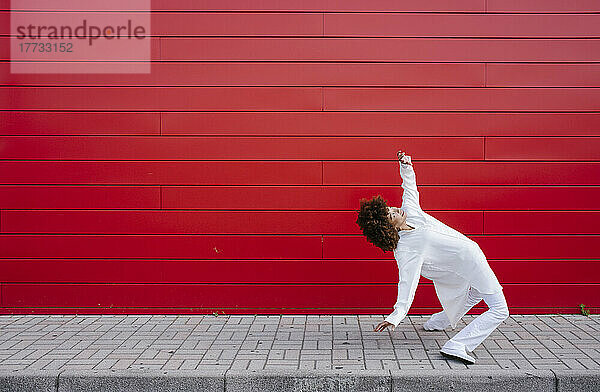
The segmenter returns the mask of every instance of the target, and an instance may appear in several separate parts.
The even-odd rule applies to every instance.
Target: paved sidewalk
[[[254,316],[224,315],[140,315],[128,316],[16,315],[0,317],[0,371],[22,370],[77,371],[94,370],[198,370],[339,369],[343,370],[446,369],[519,370],[544,369],[556,370],[587,369],[600,372],[600,317],[596,315],[588,317],[577,315],[517,315],[509,317],[473,354],[478,363],[469,366],[443,357],[438,352],[442,344],[476,316],[466,316],[455,330],[428,332],[421,329],[428,316],[409,316],[393,331],[373,332],[373,327],[383,320],[386,315],[260,315]]]

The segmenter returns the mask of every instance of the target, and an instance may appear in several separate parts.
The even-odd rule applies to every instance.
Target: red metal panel
[[[91,184],[160,185],[247,185],[250,180],[253,185],[322,185],[322,162],[289,162],[251,161],[245,162],[227,161],[223,162],[205,161],[143,161],[139,162],[123,161],[92,161],[88,162],[74,161],[0,161],[0,184]]]
[[[153,13],[151,21],[152,35],[167,36],[261,36],[323,36],[323,15],[319,13],[217,13],[213,12],[207,13]]]
[[[324,14],[324,36],[399,37],[521,37],[529,38],[536,37],[544,38],[549,37],[600,37],[600,14],[564,15],[542,14],[511,15],[493,14],[442,14],[374,13],[335,13],[333,14]]]
[[[600,208],[600,142],[599,16],[596,2],[460,0],[404,3],[390,0],[281,2],[153,0],[153,37],[151,74],[11,74],[8,61],[0,65],[0,250],[0,313],[207,313],[224,309],[229,313],[389,313],[396,296],[397,267],[392,255],[367,244],[355,222],[359,198],[382,194],[391,205],[401,205],[402,188],[394,153],[400,148],[413,155],[422,204],[427,212],[478,241],[503,285],[512,313],[577,312],[579,302],[598,310],[600,236],[595,224]],[[411,313],[438,311],[440,307],[431,283],[423,278]],[[0,37],[0,59],[9,60],[9,36]],[[0,12],[0,34],[7,31],[9,12]],[[47,11],[61,11],[61,0],[47,6]],[[8,1],[0,0],[0,10],[8,10]]]
[[[79,135],[92,134],[103,134],[156,135],[160,134],[160,113],[106,112],[33,112],[11,111],[9,112],[0,112],[0,135],[42,135],[65,134]]]
[[[600,236],[594,235],[505,235],[490,235],[486,236],[472,236],[473,239],[478,242],[482,249],[489,258],[494,259],[564,259],[580,259],[597,258],[600,253]]]
[[[283,2],[276,0],[264,0],[259,2],[248,0],[237,0],[224,2],[217,0],[152,0],[152,11],[286,11],[341,12],[351,11],[370,12],[502,12],[524,12],[563,13],[600,12],[600,7],[596,0],[579,0],[575,2],[566,2],[562,0],[487,0],[458,0],[450,2],[443,0],[436,0],[424,2],[401,2],[390,0],[378,0],[366,2],[358,0],[349,0],[341,2],[334,0],[307,0],[300,2]],[[61,7],[61,3],[55,1],[46,5],[39,3],[40,10],[72,10],[71,2],[68,2],[69,8]],[[9,0],[0,0],[0,9],[5,10],[11,9]],[[121,10],[128,10],[128,3],[123,3]],[[100,5],[98,9],[105,9]]]
[[[92,136],[78,137],[74,136],[38,137],[17,136],[13,137],[6,136],[0,139],[3,144],[3,159],[62,159],[111,160],[186,160],[190,159],[249,160],[288,160],[292,159],[329,160],[348,160],[358,158],[362,160],[387,159],[396,153],[398,147],[385,138],[359,137],[227,137],[219,136],[185,137],[160,136],[156,137],[140,136]],[[428,138],[404,138],[404,146],[425,159],[430,158],[453,160],[483,160],[483,138]]]
[[[546,13],[555,12],[559,13],[578,12],[600,12],[600,4],[595,0],[561,1],[563,0],[487,0],[486,5],[487,12],[541,12]]]
[[[419,185],[459,185],[464,186],[481,185],[600,185],[600,163],[554,162],[463,162],[420,162],[413,160],[417,180]],[[378,185],[393,182],[399,185],[401,181],[398,171],[398,163],[380,162],[323,162],[323,184],[328,185]]]
[[[230,309],[243,308],[261,309],[271,307],[291,309],[300,308],[311,308],[334,309],[341,307],[349,307],[358,308],[379,306],[383,308],[392,307],[396,297],[397,285],[333,285],[241,285],[167,284],[143,285],[121,284],[21,284],[5,283],[3,287],[3,305],[7,307],[17,306],[86,307],[133,307],[186,307]],[[516,285],[503,285],[508,304],[517,307],[539,306],[544,307],[567,307],[584,302],[591,307],[599,306],[597,293],[600,288],[598,284],[571,284],[567,286],[571,296],[566,296],[552,284],[520,284]],[[433,304],[438,305],[433,284],[419,286],[413,304],[417,307],[423,307]]]
[[[456,63],[452,64],[420,63],[342,63],[338,62],[326,63],[290,63],[248,62],[237,63],[185,62],[181,63],[153,63],[150,74],[44,74],[10,73],[10,63],[0,63],[0,79],[4,84],[17,85],[78,85],[95,86],[115,85],[126,86],[132,85],[231,86],[414,86],[480,87],[484,86],[485,64]],[[203,113],[178,113],[173,119],[183,118],[207,116]],[[232,117],[244,115],[244,113],[216,113]],[[276,132],[286,132],[280,128]],[[50,63],[43,63],[45,68]]]
[[[487,259],[510,259],[514,260],[535,259],[597,259],[600,252],[600,235],[506,235],[468,235],[471,239],[479,244]],[[393,257],[391,252],[385,252],[369,243],[361,236],[346,236],[324,235],[323,240],[323,259],[379,259],[385,257]]]
[[[334,135],[411,136],[572,136],[600,135],[600,113],[489,113],[475,112],[469,113],[429,112],[425,113],[395,112],[307,112],[285,113],[279,112],[267,113],[221,112],[167,112],[162,114],[162,134],[231,134],[246,135],[250,134],[307,135]],[[368,64],[375,69],[377,64]]]
[[[324,110],[459,110],[482,111],[569,111],[600,110],[600,88],[573,88],[569,89],[539,88],[515,88],[507,89],[499,88],[495,89],[479,88],[391,88],[387,89],[365,88],[339,88],[327,87],[323,89]]]
[[[600,64],[486,64],[486,86],[491,87],[600,87]]]
[[[5,209],[0,218],[4,218],[11,213],[9,209],[41,209],[45,208],[62,209],[87,209],[91,208],[102,209],[137,208],[144,209],[156,209],[161,207],[161,191],[159,186],[76,186],[72,185],[60,186],[47,186],[25,185],[18,186],[0,185],[0,208]]]
[[[248,212],[244,211],[130,211],[28,210],[5,210],[0,217],[1,233],[55,233],[76,234],[80,233],[115,234],[197,234],[200,227],[202,234],[270,234],[274,235],[311,234],[362,234],[356,222],[356,212],[334,212],[326,211],[304,212],[295,211],[283,212],[257,211]],[[431,214],[463,232],[470,234],[483,234],[483,213],[478,211],[469,212],[436,212]]]
[[[448,111],[462,110],[481,111],[495,110],[530,111],[567,111],[600,110],[600,88],[553,89],[549,88],[508,89],[430,88],[323,88],[323,97],[320,88],[280,87],[187,87],[182,89],[174,87],[81,87],[77,88],[47,87],[40,88],[18,87],[0,87],[0,109],[37,110],[166,110],[320,110],[322,98],[325,110],[393,110],[404,111],[425,110]]]
[[[338,212],[318,211],[312,212],[222,211],[98,211],[60,210],[56,211],[42,210],[5,210],[1,216],[1,232],[6,233],[64,233],[68,234],[87,233],[110,234],[172,234],[197,233],[199,226],[204,234],[362,234],[356,223],[356,212]],[[600,211],[577,212],[573,211],[541,212],[524,211],[480,212],[476,211],[454,212],[435,211],[430,214],[450,226],[466,234],[600,234],[600,227],[597,223],[600,218]],[[231,221],[239,223],[232,225]]]
[[[510,138],[499,138],[489,137],[485,139],[486,146],[485,153],[486,160],[498,159],[503,160],[528,160],[533,161],[537,160],[564,161],[583,161],[600,160],[600,137],[558,137],[546,138],[540,137],[532,138],[528,137]],[[596,174],[600,177],[600,171]]]
[[[153,184],[176,185],[192,184],[215,185],[246,185],[251,178],[253,185],[318,185],[322,184],[320,162],[100,162],[42,162],[28,161],[18,162],[0,162],[0,182],[17,184],[56,184],[61,183],[84,184]],[[503,163],[421,162],[418,180],[424,185],[510,185],[598,185],[599,179],[597,175],[600,165],[596,163]],[[395,164],[347,162],[342,163],[324,162],[324,170],[328,170],[323,180],[326,185],[374,185],[395,183],[399,186],[401,182]]]
[[[324,284],[337,283],[341,284],[354,283],[380,283],[395,284],[398,280],[397,265],[394,258],[383,260],[250,260],[246,261],[230,260],[161,260],[91,259],[87,260],[69,259],[0,259],[0,274],[6,283],[25,283],[29,282],[52,283],[207,283],[215,284],[232,283],[320,283]],[[599,260],[492,260],[488,262],[502,284],[522,283],[600,283],[596,272],[600,264]],[[429,279],[421,278],[420,284],[432,283]]]
[[[182,13],[168,12],[170,13],[150,13],[151,36],[184,36],[188,35],[213,36],[242,36],[246,35],[289,36],[323,36],[323,15],[307,13],[218,13],[214,12]],[[10,13],[6,11],[0,11],[0,34],[5,35],[10,34]],[[32,20],[47,20],[47,12],[28,12]],[[133,19],[136,13],[119,12],[120,17]],[[59,20],[62,16],[58,12],[53,12],[53,16]],[[97,16],[88,13],[92,18]],[[19,12],[13,12],[18,16]]]
[[[347,0],[343,1],[333,0],[304,0],[300,2],[273,0],[263,0],[259,1],[249,0],[230,0],[225,2],[218,0],[152,0],[152,11],[307,11],[324,12],[345,11],[378,12],[386,11],[421,12],[431,11],[436,12],[445,11],[468,12],[483,12],[485,8],[485,0],[457,0],[450,2],[446,0],[429,0],[425,2],[399,2],[395,0],[375,0],[367,2],[359,0]],[[37,4],[41,9],[50,10],[64,10],[61,2],[55,1],[47,5],[43,3]],[[0,0],[0,9],[9,9],[9,0]],[[120,9],[126,10],[130,9],[130,4],[124,2]],[[68,11],[72,9],[71,2],[68,2]],[[103,10],[102,3],[98,3],[98,8]]]
[[[418,38],[216,38],[161,38],[161,60],[234,61],[387,61],[462,62],[467,61],[483,62],[541,62],[552,61],[565,62],[600,61],[600,39],[519,39]]]
[[[400,186],[401,180],[398,171],[398,163],[352,162],[280,162],[258,161],[239,162],[155,161],[134,162],[98,161],[83,162],[77,161],[0,161],[0,182],[6,184],[63,184],[196,185],[304,185],[353,186],[371,187],[390,184]],[[587,163],[555,162],[541,163],[449,162],[418,162],[417,177],[420,185],[458,185],[462,186],[481,185],[600,185],[599,173],[600,163]],[[359,189],[361,195],[376,194],[368,190]]]
[[[360,198],[369,198],[380,193],[390,205],[402,206],[401,187],[396,186],[358,186],[354,187],[336,186],[266,187],[244,186],[242,193],[239,187],[166,186],[162,187],[162,209],[201,208],[208,209],[251,210],[263,209],[290,210],[322,210],[357,209]],[[421,206],[427,212],[435,216],[446,213],[438,210],[600,210],[600,187],[540,186],[428,186],[419,186]],[[50,203],[36,200],[35,208],[60,208]],[[14,208],[23,208],[21,204],[15,204]],[[68,189],[64,197],[68,198]]]
[[[308,259],[318,259],[322,253],[324,259],[375,259],[389,256],[379,249],[374,247],[361,236],[341,236],[327,235],[323,236],[323,245],[321,250],[321,236],[315,235],[274,236],[269,235],[82,235],[0,235],[4,258],[17,257],[114,257],[193,258],[286,259],[304,257]],[[490,259],[582,259],[597,258],[600,247],[599,235],[488,235],[484,236],[470,235],[473,240],[479,243],[486,256]]]
[[[323,36],[346,37],[350,36],[373,37],[514,37],[535,38],[560,37],[564,38],[577,37],[600,37],[600,14],[559,15],[549,14],[535,14],[513,15],[474,13],[433,13],[429,14],[401,13],[288,13],[200,12],[178,12],[160,13],[156,12],[151,14],[151,36]],[[0,35],[10,35],[10,15],[8,11],[0,11]],[[32,18],[44,18],[46,12],[28,12]],[[135,13],[120,12],[125,18]]]
[[[600,219],[600,211],[555,211],[551,212],[515,211],[505,211],[501,212],[493,211],[484,211],[484,234],[503,234],[507,233],[516,234],[600,234],[600,226],[598,222]]]
[[[322,36],[323,16],[319,13],[214,13],[150,13],[151,36],[242,36],[246,35],[255,36]],[[10,34],[10,13],[6,11],[0,11],[0,34],[5,35]],[[48,20],[44,12],[35,12],[27,11],[32,20]],[[135,13],[120,12],[121,17],[134,19]],[[86,13],[91,18],[97,20],[103,16],[93,13]],[[53,12],[54,18],[61,18],[60,13]],[[19,12],[14,12],[18,17]]]
[[[150,110],[154,111],[159,110],[321,110],[321,88],[267,87],[229,88],[191,87],[187,88],[163,87],[87,87],[83,88],[55,87],[34,88],[24,87],[0,87],[0,109],[39,110]]]
[[[67,258],[143,258],[218,259],[322,259],[322,241],[320,235],[296,235],[292,236],[280,235],[202,235],[200,226],[198,235],[34,235],[0,235],[0,243],[4,258],[38,258],[42,257]]]
[[[473,210],[486,210],[486,214],[492,210],[526,210],[530,211],[539,210],[600,210],[600,187],[544,186],[517,186],[467,186],[421,187],[420,192],[421,205],[425,208],[438,209]]]

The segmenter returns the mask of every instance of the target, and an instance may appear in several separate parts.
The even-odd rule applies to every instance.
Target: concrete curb
[[[244,370],[232,369],[225,371],[199,370],[131,370],[114,371],[108,370],[98,371],[88,370],[42,371],[38,370],[0,371],[0,391],[31,392],[43,391],[48,392],[62,391],[103,392],[206,391],[240,391],[282,392],[287,391],[419,391],[485,392],[494,391],[559,392],[580,391],[589,392],[600,391],[600,370],[487,370],[479,369],[457,370],[303,370],[294,369]]]
[[[225,384],[225,390],[237,392],[252,391],[323,391],[390,392],[391,376],[389,370],[329,370],[325,369],[311,370],[279,369],[281,370],[260,370],[256,371],[240,370],[229,370],[226,375]]]
[[[58,371],[47,371],[38,370],[34,371],[0,371],[0,391],[2,392],[15,391],[56,392]]]
[[[557,391],[564,392],[578,391],[583,392],[587,392],[600,391],[600,370],[555,370],[554,372],[557,382]]]
[[[519,391],[555,391],[556,383],[554,374],[549,370],[520,370],[522,371],[493,369],[487,370],[480,369],[458,370],[443,370],[391,370],[393,392],[416,391],[431,391],[436,390],[459,392]]]
[[[80,391],[91,392],[120,391],[153,392],[176,391],[225,391],[225,371],[199,371],[195,370],[183,371],[165,371],[157,370],[149,371],[132,369],[116,371],[107,370],[99,371],[65,371],[60,373],[56,391],[61,392]]]

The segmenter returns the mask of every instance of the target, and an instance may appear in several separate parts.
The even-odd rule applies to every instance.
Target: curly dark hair
[[[362,230],[363,234],[369,242],[384,251],[393,251],[396,247],[399,240],[399,234],[397,230],[390,221],[388,217],[387,203],[380,194],[370,199],[360,198],[360,210],[354,210],[359,212],[356,222]]]

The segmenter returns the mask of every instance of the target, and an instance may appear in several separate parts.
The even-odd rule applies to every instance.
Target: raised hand
[[[400,149],[397,153],[398,158],[401,163],[412,165],[412,163],[411,156],[407,155],[401,150]]]

